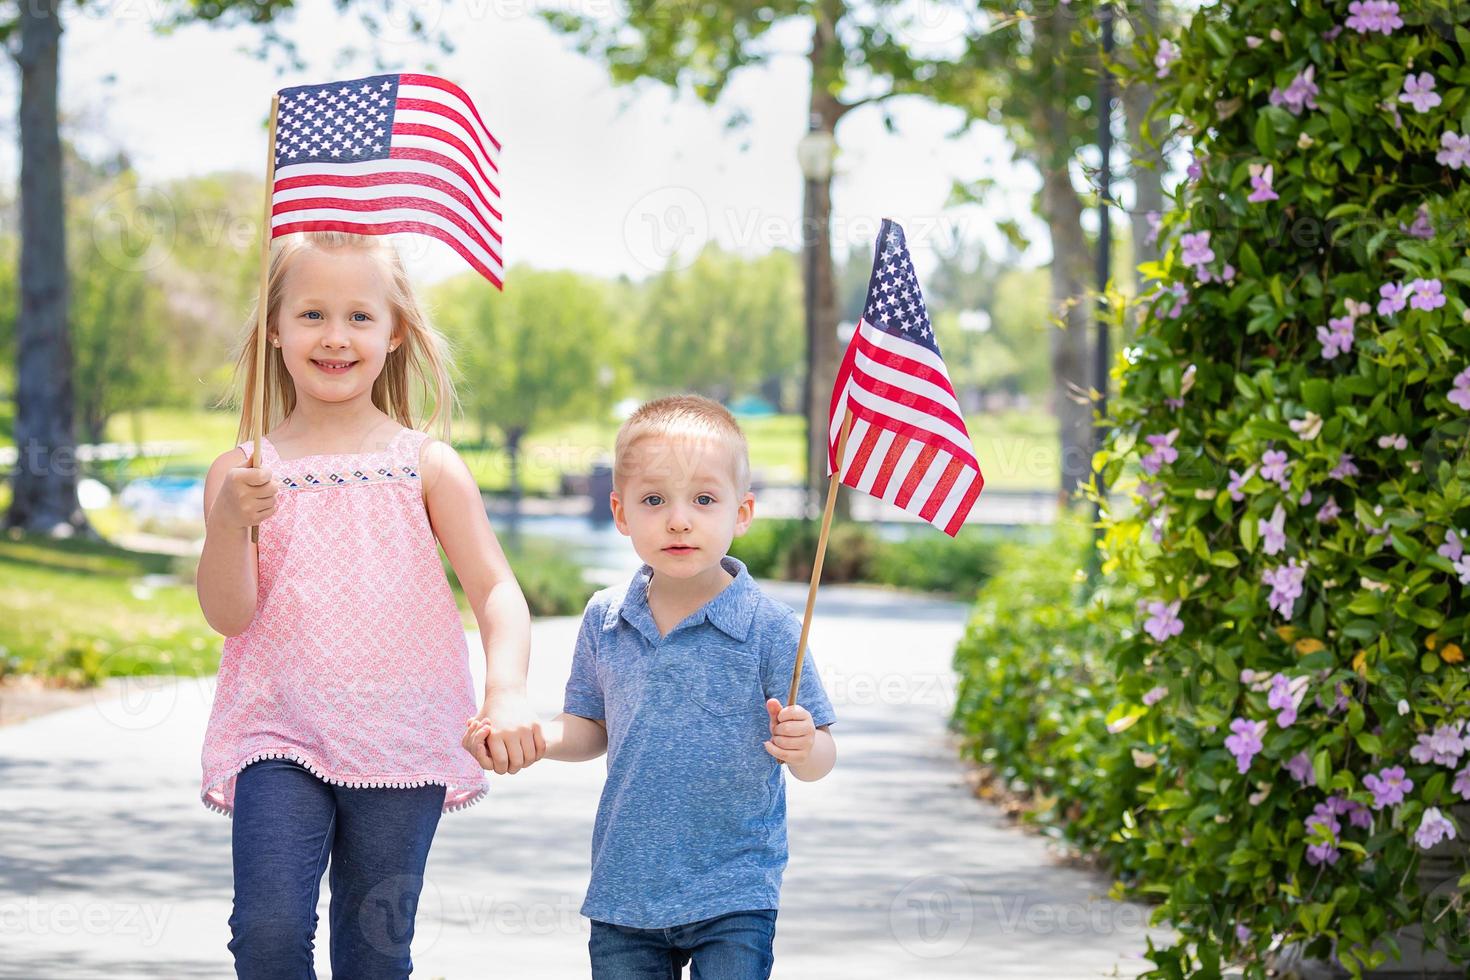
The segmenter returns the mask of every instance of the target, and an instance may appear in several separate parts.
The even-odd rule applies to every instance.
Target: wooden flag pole
[[[786,706],[795,705],[799,687],[804,657],[812,619],[816,595],[824,560],[826,547],[845,458],[845,451],[853,420],[852,409],[848,405],[845,415],[835,454],[837,464],[830,478],[822,525],[817,545],[801,633]]]
[[[263,422],[265,399],[265,377],[268,322],[268,279],[269,275],[274,173],[275,167],[275,139],[279,101],[279,94],[272,96],[268,133],[268,156],[265,185],[260,267],[253,417],[251,436],[254,444],[250,461],[251,468],[259,467],[262,454]],[[259,525],[252,525],[250,535],[251,543],[258,543]]]

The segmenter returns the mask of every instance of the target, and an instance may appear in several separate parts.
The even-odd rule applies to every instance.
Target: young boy
[[[718,403],[696,396],[673,396],[645,404],[625,422],[616,439],[612,501],[614,520],[645,564],[627,585],[594,594],[584,614],[561,714],[545,726],[546,758],[580,762],[608,752],[608,773],[594,825],[591,881],[581,912],[592,920],[589,946],[593,980],[678,976],[692,959],[694,977],[740,980],[769,977],[780,885],[787,858],[783,764],[800,781],[820,780],[833,768],[836,746],[828,729],[835,717],[810,656],[804,658],[799,704],[785,708],[802,622],[790,608],[764,595],[740,561],[725,554],[732,539],[750,527],[754,506],[745,438],[733,417]]]

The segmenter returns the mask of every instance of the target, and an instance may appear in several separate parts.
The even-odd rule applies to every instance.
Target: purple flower
[[[1235,927],[1235,934],[1238,942],[1244,944],[1248,942],[1252,935],[1252,930],[1247,926],[1243,924],[1237,924]]]
[[[1168,76],[1171,64],[1179,58],[1180,53],[1179,48],[1167,39],[1162,39],[1154,60],[1157,69],[1156,77],[1163,78]]]
[[[1352,826],[1365,829],[1372,828],[1372,815],[1368,808],[1359,802],[1352,800],[1345,800],[1345,812]]]
[[[1317,865],[1322,863],[1335,864],[1339,856],[1339,852],[1335,845],[1337,835],[1341,828],[1337,815],[1337,806],[1331,800],[1317,804],[1312,815],[1304,820],[1304,825],[1309,837],[1323,836],[1327,838],[1327,843],[1307,845],[1307,856],[1308,864]]]
[[[1400,221],[1400,229],[1405,231],[1412,237],[1427,240],[1432,239],[1435,234],[1435,230],[1430,220],[1427,205],[1420,205],[1415,214],[1415,218],[1411,226],[1406,226]]]
[[[1294,77],[1285,90],[1273,88],[1267,98],[1272,106],[1284,106],[1294,115],[1301,115],[1303,108],[1316,109],[1315,97],[1320,90],[1313,80],[1315,69],[1315,65],[1309,65],[1305,70]]]
[[[1161,230],[1161,215],[1159,211],[1148,211],[1145,217],[1150,229],[1149,233],[1146,237],[1145,244],[1152,245],[1156,243]]]
[[[1470,800],[1470,765],[1468,765],[1456,773],[1456,777],[1452,785],[1452,790],[1460,795],[1463,799]]]
[[[1456,835],[1454,825],[1441,812],[1438,807],[1430,807],[1425,810],[1421,823],[1414,836],[1415,842],[1423,849],[1428,850],[1444,839],[1454,839]]]
[[[1451,528],[1446,531],[1445,541],[1437,549],[1438,554],[1452,561],[1458,561],[1463,556],[1463,545],[1455,529]]]
[[[1462,136],[1451,131],[1447,131],[1442,134],[1441,143],[1442,148],[1436,155],[1437,162],[1457,170],[1466,166],[1470,166],[1470,134]]]
[[[1470,367],[1467,367],[1457,374],[1453,380],[1453,385],[1448,397],[1450,401],[1463,410],[1470,411]]]
[[[1329,497],[1327,501],[1321,506],[1316,515],[1316,520],[1320,523],[1329,523],[1335,520],[1341,513],[1341,509],[1333,497]]]
[[[1192,155],[1191,161],[1187,166],[1186,173],[1189,180],[1194,181],[1198,181],[1202,176],[1202,164],[1205,158],[1197,153]]]
[[[1268,450],[1263,454],[1261,464],[1260,473],[1263,479],[1275,482],[1284,490],[1289,489],[1289,479],[1288,472],[1291,464],[1287,462],[1287,456],[1285,452],[1280,450]]]
[[[1421,72],[1417,77],[1410,73],[1406,76],[1402,93],[1398,96],[1398,101],[1412,105],[1417,112],[1423,113],[1440,104],[1442,99],[1434,90],[1436,83],[1434,77],[1428,72]]]
[[[1177,615],[1182,600],[1177,599],[1168,603],[1158,600],[1149,602],[1147,608],[1151,616],[1145,623],[1145,629],[1157,642],[1162,642],[1182,632],[1184,625]]]
[[[1178,453],[1172,444],[1180,430],[1176,428],[1166,434],[1146,436],[1146,440],[1154,449],[1140,460],[1140,465],[1143,470],[1150,475],[1156,474],[1164,464],[1174,462],[1178,457]]]
[[[1350,349],[1354,341],[1354,319],[1350,316],[1329,319],[1327,327],[1317,326],[1316,331],[1317,337],[1323,348],[1322,353],[1323,358],[1330,360]]]
[[[1353,454],[1342,452],[1338,465],[1328,474],[1334,479],[1346,479],[1360,474],[1360,470],[1355,464]]]
[[[1185,265],[1197,267],[1214,260],[1215,254],[1210,247],[1210,231],[1206,230],[1198,232],[1185,234],[1181,237],[1181,243],[1183,250],[1182,260]]]
[[[1377,810],[1403,802],[1406,793],[1414,789],[1414,782],[1406,776],[1402,766],[1394,766],[1381,769],[1378,774],[1370,774],[1364,777],[1364,784],[1374,795],[1373,809]]]
[[[1279,195],[1273,190],[1273,166],[1268,164],[1263,167],[1258,164],[1250,164],[1252,192],[1246,200],[1251,203],[1261,203],[1279,199]]]
[[[1442,291],[1442,282],[1438,279],[1429,279],[1417,278],[1409,284],[1408,289],[1413,292],[1409,304],[1412,308],[1429,311],[1445,306],[1446,299]]]
[[[1405,308],[1412,289],[1412,285],[1403,285],[1392,283],[1386,283],[1381,286],[1379,291],[1381,298],[1377,306],[1377,313],[1381,316],[1387,316],[1400,311]]]
[[[1285,728],[1293,724],[1297,716],[1297,710],[1305,693],[1307,678],[1303,676],[1293,681],[1278,671],[1271,679],[1271,684],[1268,696],[1268,707],[1279,712],[1277,719],[1278,727]]]
[[[1285,767],[1297,782],[1304,785],[1311,781],[1313,770],[1312,762],[1307,752],[1304,750],[1299,752],[1286,763]]]
[[[1303,584],[1307,568],[1306,563],[1292,557],[1286,565],[1266,570],[1262,575],[1262,582],[1273,587],[1268,600],[1268,606],[1289,620],[1293,614],[1295,600],[1303,594]]]
[[[1343,28],[1342,25],[1336,25],[1330,29],[1321,33],[1321,38],[1325,41],[1331,42],[1340,34]]]
[[[1229,470],[1230,478],[1227,490],[1232,499],[1237,502],[1245,498],[1241,488],[1255,473],[1256,465],[1252,464],[1242,473],[1237,473],[1233,468]],[[1470,368],[1467,368],[1467,374],[1470,374]]]
[[[1417,744],[1410,749],[1410,754],[1414,761],[1424,764],[1431,763],[1450,766],[1457,765],[1461,756],[1467,748],[1467,741],[1461,734],[1465,723],[1463,720],[1456,723],[1437,725],[1431,734],[1418,734]]]
[[[1284,528],[1285,512],[1283,506],[1278,501],[1270,519],[1258,519],[1258,532],[1264,541],[1264,550],[1267,555],[1274,555],[1284,550],[1286,538],[1284,534]]]
[[[1231,722],[1230,729],[1234,734],[1225,738],[1225,746],[1236,759],[1238,772],[1243,774],[1247,771],[1254,756],[1262,750],[1262,739],[1267,727],[1267,721],[1253,721],[1243,718],[1236,718]]]
[[[1168,690],[1166,686],[1158,685],[1145,692],[1141,699],[1144,706],[1151,706],[1159,701],[1166,695]]]
[[[1354,0],[1349,6],[1350,15],[1344,24],[1361,34],[1376,30],[1388,36],[1396,29],[1403,26],[1403,22],[1399,15],[1399,5],[1389,0]]]

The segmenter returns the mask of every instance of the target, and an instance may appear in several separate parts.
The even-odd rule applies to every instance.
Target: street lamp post
[[[830,216],[826,208],[819,208],[819,199],[832,174],[836,146],[834,134],[821,126],[821,117],[814,112],[810,118],[808,130],[797,145],[798,160],[805,182],[802,233],[805,273],[804,277],[806,350],[806,368],[803,390],[803,411],[806,418],[806,465],[803,516],[810,519],[820,504],[821,489],[818,485],[825,471],[826,443],[826,427],[817,425],[826,412],[818,412],[816,387],[821,339],[817,303],[819,288],[819,248],[829,247],[824,227]]]

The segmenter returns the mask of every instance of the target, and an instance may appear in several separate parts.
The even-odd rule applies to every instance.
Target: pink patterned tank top
[[[425,434],[405,427],[381,451],[281,460],[270,441],[262,439],[262,464],[272,470],[277,486],[277,510],[259,528],[257,611],[246,632],[226,639],[202,752],[204,805],[230,816],[233,811],[236,777],[249,763],[266,758],[291,758],[330,783],[352,787],[413,787],[434,784],[445,786],[445,813],[477,802],[489,788],[484,770],[460,744],[465,719],[476,713],[466,639],[424,505],[418,469]]]

